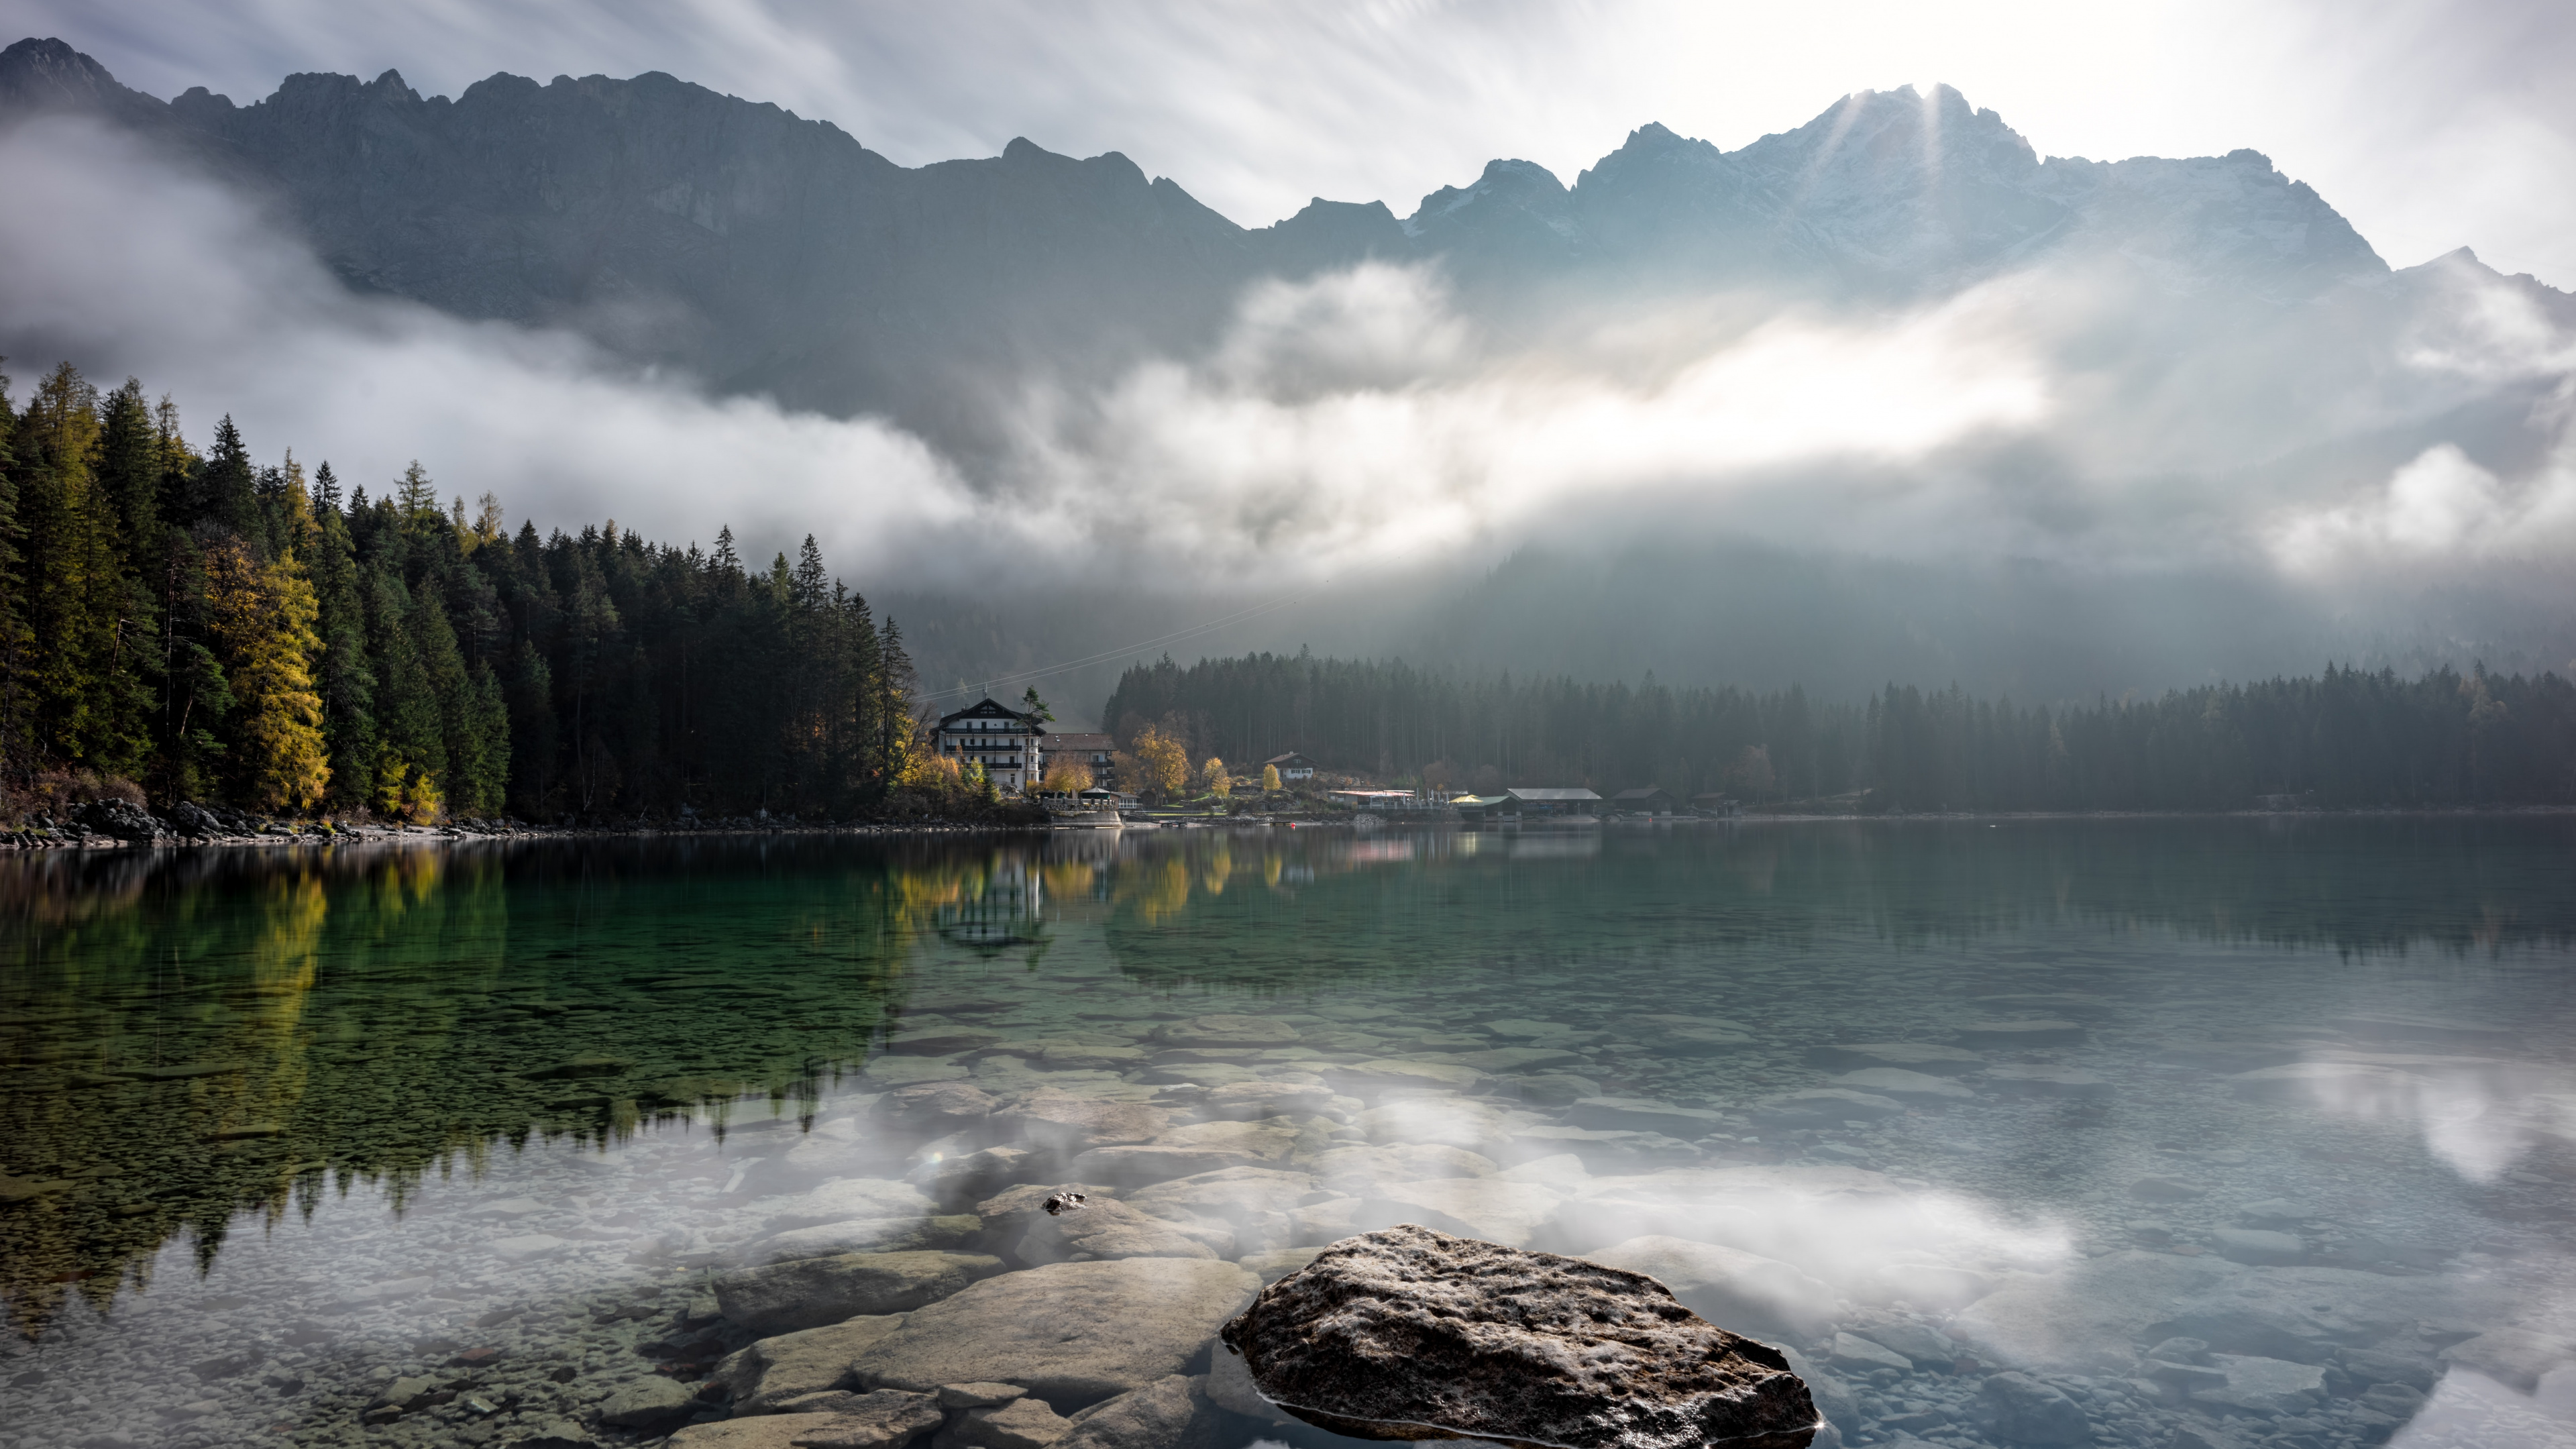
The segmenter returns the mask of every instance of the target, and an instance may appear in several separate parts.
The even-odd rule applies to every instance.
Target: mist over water
[[[579,1417],[643,1378],[696,1382],[752,1335],[708,1291],[761,1264],[862,1249],[991,1255],[992,1273],[1113,1249],[1020,1197],[1080,1183],[1153,1252],[1284,1274],[1320,1243],[1396,1220],[1640,1267],[1717,1321],[1794,1347],[1843,1431],[1981,1445],[1979,1374],[2022,1368],[2076,1398],[2101,1442],[2163,1446],[2177,1425],[2211,1425],[2251,1443],[2541,1444],[2569,1433],[2570,1183],[2576,1175],[2568,828],[2551,819],[1940,823],[1548,832],[1176,833],[1019,841],[650,841],[302,856],[138,855],[11,862],[0,1011],[10,1344],[0,1383],[13,1442],[223,1444],[272,1423],[292,1442],[340,1442],[397,1374],[471,1382],[403,1421],[445,1433]],[[2145,1361],[2177,1337],[2203,1344],[2198,1378]],[[1310,1429],[1252,1420],[1243,1432],[1323,1444]]]

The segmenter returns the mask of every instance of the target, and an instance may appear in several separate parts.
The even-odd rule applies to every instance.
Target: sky
[[[497,70],[539,77],[658,70],[835,123],[901,164],[995,154],[1015,135],[1072,155],[1119,150],[1245,225],[1267,224],[1315,197],[1387,201],[1401,214],[1439,185],[1467,182],[1497,155],[1536,160],[1568,180],[1650,119],[1729,149],[1811,118],[1849,91],[1946,81],[2003,116],[2047,156],[2200,155],[2252,147],[2316,188],[2398,267],[2468,245],[2491,265],[2576,290],[2576,85],[2576,9],[2560,0],[2091,4],[2046,0],[1755,5],[1642,0],[1606,3],[1386,0],[1150,5],[1068,0],[975,0],[929,5],[810,0],[429,1],[355,6],[325,0],[0,0],[0,30],[70,40],[136,88],[165,97],[200,83],[247,104],[291,71],[400,72],[424,94],[452,93]]]
[[[2041,561],[2077,572],[2219,570],[2294,582],[2337,616],[2390,598],[2431,600],[2416,627],[2473,649],[2488,628],[2443,601],[2474,585],[2576,643],[2563,560],[2576,554],[2576,309],[2457,261],[2320,308],[2245,308],[2216,293],[2198,302],[2070,253],[1893,308],[1729,297],[1594,316],[1542,347],[1490,330],[1433,263],[1253,284],[1213,345],[1107,374],[1005,380],[999,461],[955,459],[885,418],[818,416],[628,368],[572,333],[473,321],[346,288],[265,210],[115,134],[48,117],[0,135],[0,344],[22,389],[56,357],[175,396],[197,445],[229,413],[263,462],[293,451],[376,493],[417,459],[447,494],[497,493],[509,518],[552,530],[610,517],[651,539],[707,544],[728,525],[756,559],[814,533],[834,569],[872,589],[961,590],[991,578],[1227,597],[1404,576],[1431,560],[1480,568],[1520,548],[1703,538],[1968,567]],[[788,0],[636,0],[620,7],[440,0],[400,7],[236,0],[177,5],[0,0],[0,34],[57,35],[157,96],[202,83],[246,103],[297,69],[401,73],[423,93],[453,93],[492,71],[629,75],[654,68],[831,121],[903,164],[995,153],[1015,135],[1076,155],[1116,148],[1248,225],[1290,214],[1309,198],[1413,200],[1512,155],[1573,175],[1649,120],[1732,147],[1805,122],[1855,89],[1954,83],[2050,155],[2212,154],[2249,146],[2317,189],[2398,267],[2471,245],[2490,266],[2576,287],[2576,87],[2552,87],[2576,26],[2542,6],[2378,5],[2364,22],[2297,5],[2220,7],[1545,5],[807,5]]]

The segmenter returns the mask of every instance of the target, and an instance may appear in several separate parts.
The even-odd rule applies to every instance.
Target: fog
[[[542,531],[610,518],[655,540],[707,543],[728,524],[756,558],[816,534],[835,572],[872,593],[958,595],[1028,618],[1086,590],[1140,596],[1139,640],[1266,601],[1309,601],[1185,646],[1426,649],[1439,631],[1430,613],[1352,609],[1349,593],[1400,581],[1426,599],[1456,592],[1516,553],[1615,560],[1642,548],[1704,560],[1749,548],[1812,561],[1864,560],[1968,587],[2002,569],[2131,592],[2189,638],[2164,661],[2120,675],[2028,681],[2037,694],[2160,687],[2236,669],[2314,669],[2330,651],[2389,660],[2488,656],[2557,668],[2576,648],[2559,566],[2576,542],[2576,330],[2564,297],[2461,258],[2288,303],[2082,251],[1918,301],[1836,304],[1785,291],[1562,297],[1507,319],[1464,305],[1439,264],[1383,265],[1249,288],[1214,345],[1101,377],[1030,371],[992,379],[1001,452],[965,464],[886,420],[804,414],[616,362],[569,333],[458,321],[409,303],[352,293],[254,203],[85,123],[48,118],[0,136],[14,203],[0,218],[0,340],[22,384],[61,357],[108,385],[130,373],[177,398],[198,445],[227,411],[263,459],[287,450],[376,491],[417,458],[449,495],[492,493]],[[926,658],[942,681],[1126,644],[1060,618],[1015,629],[1017,647]],[[2209,621],[2182,615],[2211,586],[2275,601],[2280,648],[2258,657],[2211,647]],[[1866,686],[1880,659],[1817,659],[1851,643],[1799,635],[1796,587],[1776,597],[1789,671]]]

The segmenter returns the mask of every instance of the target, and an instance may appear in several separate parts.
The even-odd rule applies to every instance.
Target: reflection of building
[[[1626,813],[1648,815],[1672,815],[1678,804],[1670,793],[1656,787],[1645,787],[1623,790],[1611,797],[1609,803],[1612,809]]]
[[[1314,762],[1300,753],[1288,752],[1264,761],[1265,766],[1276,768],[1283,783],[1307,780],[1314,778],[1317,768]]]
[[[957,760],[961,765],[980,764],[998,789],[1015,792],[1035,785],[1041,776],[1041,743],[1046,733],[1041,724],[986,697],[977,704],[942,717],[933,733],[934,747],[943,756]]]
[[[1040,741],[1041,779],[1061,763],[1079,764],[1089,771],[1095,787],[1105,790],[1115,790],[1114,739],[1108,733],[1053,731],[1044,735]]]

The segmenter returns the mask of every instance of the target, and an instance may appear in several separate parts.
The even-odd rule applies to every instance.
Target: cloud
[[[0,341],[25,371],[67,356],[107,383],[131,371],[193,410],[197,431],[228,410],[264,456],[287,448],[376,490],[417,457],[449,493],[497,492],[514,515],[566,528],[608,517],[655,539],[706,542],[726,523],[760,556],[815,532],[835,570],[872,588],[949,586],[974,578],[1234,593],[1444,562],[1477,565],[1524,545],[1747,537],[1797,549],[1951,563],[2034,557],[2090,569],[2243,568],[2331,583],[2368,561],[2398,559],[2425,579],[2563,550],[2576,509],[2569,401],[2576,346],[2530,291],[2464,266],[2427,289],[2364,289],[2309,309],[2173,295],[2114,259],[2071,257],[1908,308],[1829,307],[1750,292],[1651,305],[1595,298],[1526,330],[1490,330],[1459,304],[1437,265],[1383,265],[1247,290],[1225,332],[1204,350],[1097,377],[1038,373],[990,380],[1009,446],[969,467],[889,422],[794,413],[757,398],[711,399],[694,379],[631,369],[565,332],[461,322],[417,305],[351,294],[247,202],[112,135],[51,119],[0,136],[14,203],[0,218]],[[2497,399],[2532,401],[2498,422]]]
[[[461,322],[417,305],[349,295],[302,246],[282,239],[239,197],[157,161],[130,142],[76,122],[40,121],[0,135],[0,174],[9,178],[13,204],[0,210],[0,318],[20,374],[71,357],[105,385],[130,372],[175,395],[201,444],[217,411],[235,415],[256,452],[271,457],[290,446],[309,463],[329,460],[344,483],[378,492],[415,457],[452,493],[498,492],[518,516],[561,527],[613,517],[657,540],[708,542],[727,521],[745,538],[784,548],[811,527],[841,570],[883,568],[906,541],[967,525],[984,506],[939,457],[911,435],[878,422],[789,414],[755,399],[710,400],[683,379],[624,371],[570,334]]]
[[[1386,0],[1168,5],[986,0],[936,6],[850,5],[817,0],[574,0],[538,7],[474,0],[386,8],[303,0],[16,0],[20,32],[63,35],[155,95],[203,83],[247,103],[289,70],[402,71],[417,87],[450,94],[491,73],[628,75],[656,69],[831,121],[904,164],[995,153],[1015,134],[1077,155],[1119,149],[1247,225],[1283,217],[1314,194],[1394,205],[1474,176],[1494,156],[1526,156],[1570,177],[1648,119],[1731,148],[1810,118],[1851,90],[1944,80],[2005,115],[2046,153],[2109,159],[2261,149],[2322,192],[2401,263],[2472,244],[2504,268],[2576,284],[2576,193],[2559,183],[2576,165],[2576,92],[2562,82],[2576,54],[2576,15],[2544,0],[2471,5],[2414,0],[2360,10],[2308,0],[2106,8],[1979,0],[1929,6],[1881,0],[1812,7],[1622,0],[1577,5]]]

